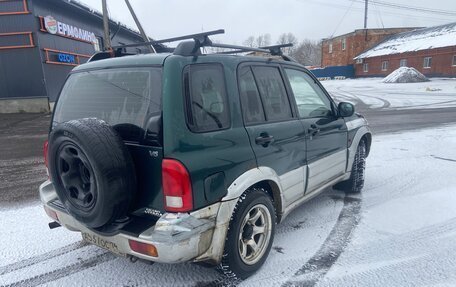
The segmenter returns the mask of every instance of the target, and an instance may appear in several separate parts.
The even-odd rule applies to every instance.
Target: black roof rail
[[[147,46],[151,45],[155,45],[163,43],[179,41],[189,39],[193,39],[195,43],[199,43],[199,46],[206,45],[211,42],[208,37],[209,35],[223,34],[225,31],[222,29],[193,34],[164,39],[145,42],[136,43],[121,45],[112,46],[112,51],[105,51],[99,52],[93,55],[88,61],[89,62],[116,57],[120,57],[128,55],[132,55],[121,51],[125,48]],[[176,50],[172,48],[163,47],[165,48],[160,49],[164,52],[173,52]],[[196,50],[192,52],[196,54]]]
[[[279,56],[286,61],[296,62],[298,62],[291,57],[283,54],[282,48],[288,47],[292,47],[294,45],[291,43],[288,43],[284,44],[279,44],[275,45],[258,47],[259,48],[232,45],[220,44],[213,44],[209,46],[212,47],[216,47],[234,49],[230,51],[225,51],[215,53],[217,54],[235,54],[249,52],[259,52],[268,53],[272,55],[273,56]]]
[[[130,44],[113,46],[112,48],[115,49],[132,47],[136,47],[145,46],[164,43],[174,42],[183,40],[192,39],[198,42],[202,43],[208,40],[208,36],[225,33],[224,29],[218,29],[220,30],[216,30],[205,32],[193,34],[170,38],[158,40],[152,40],[154,41],[136,43]]]
[[[226,32],[222,29],[193,34],[170,38],[145,42],[122,45],[112,46],[113,50],[100,52],[93,55],[88,62],[115,57],[121,57],[129,54],[123,51],[124,48],[145,46],[191,39],[194,41],[183,41],[175,48],[164,48],[163,51],[169,52],[173,52],[174,55],[189,56],[196,56],[201,55],[201,47],[209,47],[231,49],[231,51],[220,52],[217,54],[233,54],[245,52],[255,52],[268,53],[274,56],[280,56],[285,60],[290,61],[294,61],[293,59],[283,54],[282,48],[294,46],[292,43],[281,44],[261,47],[251,47],[227,44],[215,43],[210,40],[208,36],[219,34]]]
[[[269,50],[270,51],[271,55],[275,55],[282,56],[283,54],[282,48],[291,47],[294,45],[291,43],[286,43],[284,44],[280,44],[267,46],[261,47],[260,48]]]
[[[178,46],[179,50],[175,50],[174,54],[179,55],[191,55],[192,53],[186,50],[191,49],[195,53],[195,48],[206,47],[224,48],[228,49],[232,49],[232,51],[219,52],[219,54],[232,54],[246,52],[258,52],[269,53],[275,56],[282,56],[283,54],[281,48],[294,46],[292,43],[274,45],[270,46],[258,47],[251,47],[235,45],[228,44],[214,43],[208,39],[208,41],[204,42],[196,43],[195,47],[191,47],[189,43],[181,46],[186,46],[187,49],[183,49],[184,48]]]

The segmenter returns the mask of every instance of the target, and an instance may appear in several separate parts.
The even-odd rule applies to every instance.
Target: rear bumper
[[[177,263],[195,260],[199,256],[207,252],[212,244],[214,230],[216,226],[217,216],[219,210],[222,203],[217,203],[191,213],[166,213],[158,219],[155,225],[144,231],[137,237],[122,233],[122,232],[112,236],[103,236],[86,227],[75,219],[64,210],[55,206],[52,202],[58,199],[53,185],[50,181],[46,181],[39,188],[40,196],[41,200],[46,208],[50,209],[56,213],[60,224],[70,230],[82,232],[91,235],[96,235],[98,241],[103,248],[103,242],[111,246],[110,250],[113,251],[112,246],[115,246],[115,253],[133,256],[150,261],[166,263]],[[129,240],[131,240],[154,245],[157,251],[158,256],[154,257],[133,251],[129,244]]]

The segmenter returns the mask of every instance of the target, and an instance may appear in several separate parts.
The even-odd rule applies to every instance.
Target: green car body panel
[[[182,163],[188,171],[191,179],[193,202],[193,210],[197,210],[219,201],[227,195],[228,188],[235,180],[248,171],[260,167],[271,167],[279,177],[291,171],[307,166],[325,155],[340,151],[346,150],[355,136],[357,129],[348,131],[344,122],[360,118],[356,115],[347,120],[336,116],[332,119],[305,119],[299,117],[292,90],[284,69],[289,68],[304,71],[324,90],[313,75],[300,65],[292,62],[251,56],[235,56],[218,54],[194,56],[182,56],[170,54],[148,54],[122,57],[90,62],[73,69],[72,73],[96,70],[138,67],[160,67],[162,71],[162,113],[159,121],[161,126],[162,140],[161,144],[152,144],[144,139],[138,142],[125,142],[133,158],[139,185],[137,194],[131,211],[133,215],[144,217],[165,213],[162,183],[162,170],[161,166],[163,158],[174,159]],[[222,67],[229,110],[229,127],[220,130],[205,132],[193,132],[188,125],[184,76],[187,68],[195,65],[217,65]],[[287,96],[291,106],[292,118],[284,121],[266,122],[255,125],[244,125],[238,80],[239,68],[256,66],[277,67],[280,71]],[[255,143],[256,138],[264,134],[274,135],[274,140],[266,147]],[[319,125],[320,134],[311,138],[307,129],[314,124]],[[296,199],[306,194],[308,186],[304,185],[301,192]],[[147,135],[148,124],[143,127]],[[337,105],[331,99],[334,110]],[[302,178],[309,176],[303,171]]]
[[[223,63],[223,70],[226,83],[236,82],[236,71],[237,63],[232,61],[220,61],[227,57],[213,56],[202,56],[197,58],[189,57],[171,56],[166,59],[164,70],[163,107],[164,153],[164,157],[176,159],[183,163],[189,172],[191,177],[193,192],[194,208],[197,209],[219,200],[226,194],[227,188],[231,183],[246,170],[253,169],[256,165],[255,158],[251,148],[247,133],[243,125],[237,88],[235,85],[226,85],[231,123],[229,128],[218,131],[199,133],[194,133],[187,127],[184,97],[183,77],[175,77],[176,74],[183,75],[184,68],[189,65]]]

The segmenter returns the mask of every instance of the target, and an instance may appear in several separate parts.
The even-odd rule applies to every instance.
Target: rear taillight
[[[139,253],[154,257],[158,257],[158,253],[156,248],[154,245],[141,242],[129,239],[128,241],[131,249],[136,252]]]
[[[49,179],[48,161],[48,141],[47,139],[44,143],[43,149],[44,159],[45,167],[46,165],[46,171]]]
[[[183,164],[176,160],[170,159],[164,159],[162,162],[162,180],[164,196],[165,210],[171,212],[187,212],[193,210],[193,200],[191,183],[189,173]]]

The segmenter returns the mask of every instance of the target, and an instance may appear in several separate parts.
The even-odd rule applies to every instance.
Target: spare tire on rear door
[[[136,191],[136,181],[133,162],[130,154],[119,135],[106,122],[93,118],[68,121],[58,125],[53,129],[49,137],[49,144],[48,155],[50,176],[59,198],[68,212],[77,220],[89,228],[99,228],[116,220],[125,217]]]

